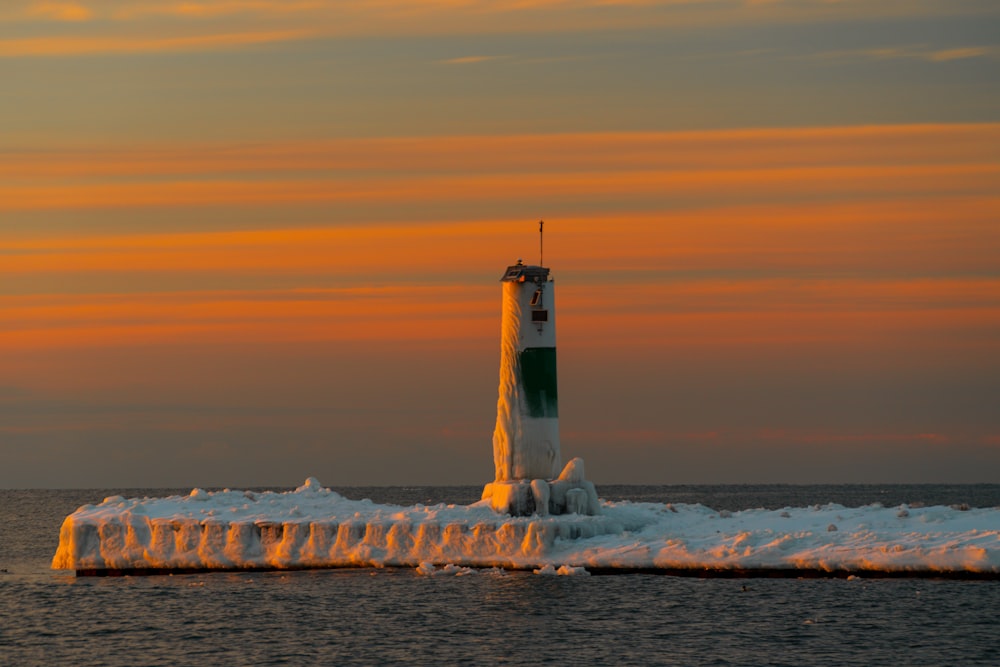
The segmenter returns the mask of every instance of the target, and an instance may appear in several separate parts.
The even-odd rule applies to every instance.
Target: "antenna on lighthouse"
[[[540,219],[539,223],[540,243],[540,260],[539,265],[544,267],[544,254],[543,231],[544,221]]]

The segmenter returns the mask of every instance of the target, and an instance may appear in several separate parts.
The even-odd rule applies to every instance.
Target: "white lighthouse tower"
[[[493,438],[493,447],[497,481],[540,478],[551,479],[557,475],[561,466],[558,420],[558,395],[555,330],[554,287],[548,267],[524,265],[519,259],[518,264],[508,267],[501,279],[503,287],[501,333],[501,360],[497,423]]]
[[[495,510],[516,515],[560,513],[567,511],[589,514],[597,513],[597,497],[593,485],[583,479],[583,461],[574,458],[561,473],[555,316],[554,282],[549,269],[541,265],[527,265],[520,260],[507,268],[502,277],[501,360],[497,419],[493,439],[495,481],[485,487],[483,497],[490,499]]]

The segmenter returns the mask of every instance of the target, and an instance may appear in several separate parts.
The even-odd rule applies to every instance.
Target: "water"
[[[522,573],[482,572],[465,576],[422,577],[411,570],[344,570],[80,579],[48,569],[62,518],[81,504],[116,494],[128,496],[164,495],[188,490],[0,491],[0,570],[0,644],[0,664],[149,665],[313,665],[429,664],[722,665],[1000,665],[1000,582],[860,579],[704,579],[647,575],[545,577]],[[851,506],[880,502],[887,506],[902,503],[1000,505],[1000,485],[964,486],[725,486],[601,487],[602,497],[667,502],[701,502],[717,509],[773,508],[835,502]],[[468,502],[478,497],[478,487],[337,489],[348,496],[400,503]]]

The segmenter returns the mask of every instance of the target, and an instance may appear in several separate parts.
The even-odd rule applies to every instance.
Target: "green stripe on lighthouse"
[[[558,418],[558,404],[556,347],[547,348],[527,348],[520,352],[518,359],[521,382],[528,414],[531,418]]]

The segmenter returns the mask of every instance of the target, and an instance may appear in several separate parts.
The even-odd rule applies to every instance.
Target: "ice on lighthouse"
[[[497,419],[493,439],[495,480],[484,487],[483,497],[497,512],[520,516],[573,513],[593,515],[600,512],[595,486],[585,479],[583,460],[575,458],[560,472],[562,462],[560,453],[554,281],[547,267],[523,264],[519,259],[516,264],[508,267],[501,278],[502,288],[501,345]]]
[[[496,481],[502,481],[556,477],[561,462],[558,417],[558,397],[554,305],[554,286],[548,269],[538,266],[527,266],[520,262],[508,268],[502,278],[502,302],[499,392],[496,427],[492,438]]]

